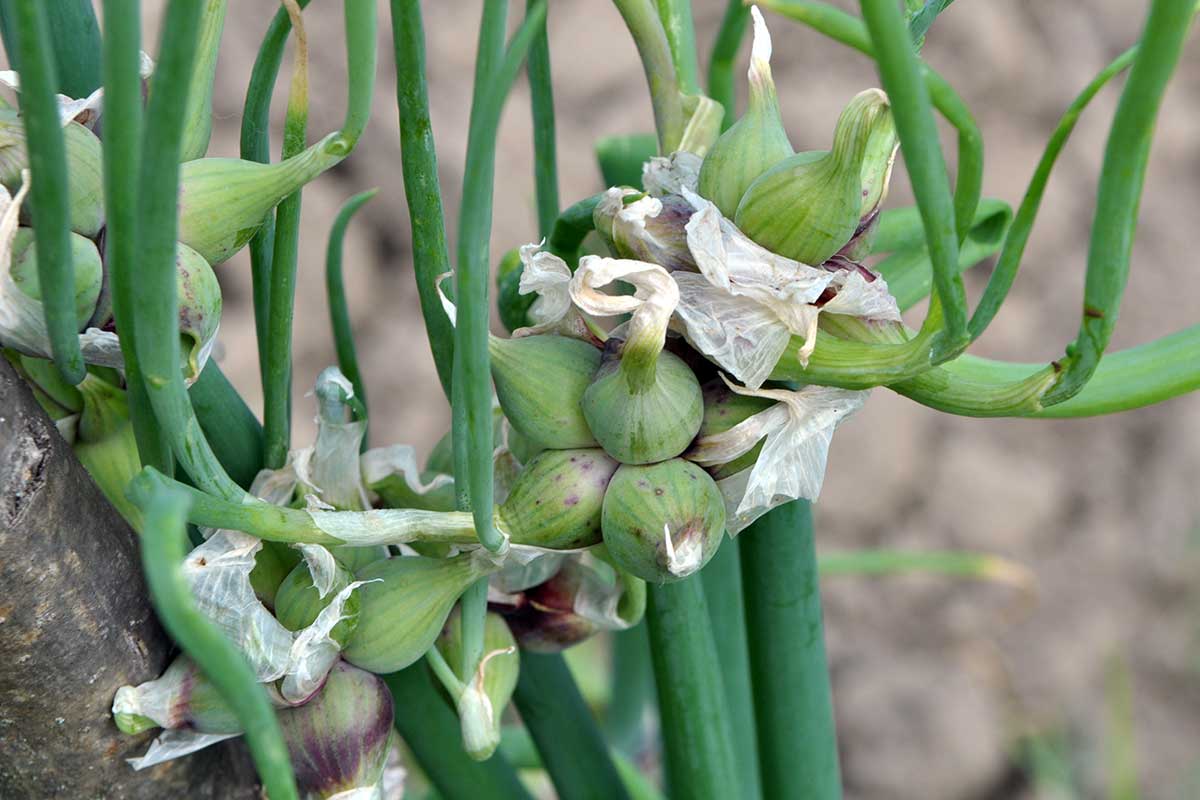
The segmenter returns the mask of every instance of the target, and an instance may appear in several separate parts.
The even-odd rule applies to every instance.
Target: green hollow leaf
[[[534,155],[535,187],[539,236],[548,237],[559,213],[557,150],[554,101],[547,26],[544,21],[539,28],[529,49],[527,70],[530,87]],[[526,14],[536,10],[540,0],[527,0]]]
[[[353,386],[355,395],[361,403],[365,414],[368,409],[366,390],[358,362],[343,279],[343,248],[346,230],[352,217],[378,193],[378,189],[371,189],[352,196],[343,204],[331,227],[326,253],[326,286],[332,330],[339,368]],[[362,446],[366,446],[365,435]]]
[[[748,6],[739,0],[729,0],[712,47],[708,69],[708,95],[725,109],[725,115],[722,122],[722,131],[726,130],[736,121],[736,93],[735,66],[739,49],[744,38],[750,15]]]

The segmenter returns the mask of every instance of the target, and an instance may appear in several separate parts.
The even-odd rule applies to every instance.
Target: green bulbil
[[[819,265],[835,254],[850,241],[859,226],[863,204],[863,163],[872,134],[878,127],[892,125],[886,97],[880,90],[871,89],[857,95],[839,117],[831,151],[817,155],[801,153],[784,160],[757,178],[746,191],[737,208],[734,220],[737,226],[752,239],[767,249],[806,264]]]
[[[261,548],[255,557],[255,565],[250,574],[249,578],[256,595],[268,608],[274,608],[278,589],[284,580],[302,559],[299,551],[281,543],[268,541],[263,541]]]
[[[78,326],[81,331],[95,316],[104,280],[104,269],[99,251],[93,241],[73,232],[70,238],[75,286],[75,307]],[[10,277],[23,294],[40,302],[42,298],[39,279],[36,243],[34,229],[22,227],[18,229],[13,239]]]
[[[142,470],[125,392],[90,372],[78,387],[83,402],[74,447],[76,456],[109,501],[133,527],[139,528],[141,520],[141,512],[126,496],[125,490],[131,479]]]
[[[299,631],[313,624],[318,616],[353,579],[353,573],[339,564],[333,585],[322,598],[314,583],[307,563],[303,560],[284,578],[275,595],[275,615],[281,624],[293,632]],[[343,608],[345,618],[336,624],[331,632],[331,637],[343,647],[357,627],[361,603],[356,589],[347,599]]]
[[[520,659],[514,638],[503,618],[497,613],[488,613],[485,618],[483,647],[484,661],[476,675],[457,675],[466,687],[456,702],[462,733],[463,749],[474,760],[481,761],[490,758],[500,743],[502,717],[515,689],[519,673]],[[437,649],[456,672],[463,659],[461,614],[457,612],[451,615],[436,644]]]
[[[600,542],[601,512],[606,489],[619,464],[600,449],[547,450],[537,456],[522,470],[499,511],[500,518],[508,527],[513,543],[556,549],[572,549],[592,546]]]
[[[177,287],[180,331],[182,350],[187,361],[186,374],[191,379],[198,379],[201,368],[201,357],[206,346],[216,335],[220,322],[222,307],[222,296],[218,279],[208,262],[196,251],[179,241],[176,247]]]
[[[618,567],[642,579],[660,584],[679,580],[701,569],[720,546],[725,526],[725,509],[722,495],[712,478],[699,466],[681,459],[644,466],[623,465],[613,477],[603,504],[603,538],[610,557]]]
[[[649,370],[627,365],[628,358],[605,360],[583,396],[583,413],[594,436],[608,454],[624,464],[647,464],[672,458],[684,452],[699,430],[703,415],[702,393],[695,375],[683,361],[671,353],[664,351],[656,355]]]
[[[357,579],[367,582],[358,591],[361,602],[359,625],[343,651],[345,659],[356,666],[381,674],[403,669],[417,660],[433,645],[455,603],[468,586],[490,571],[471,554],[447,559],[438,559],[419,556],[395,557],[370,564],[356,575]]]
[[[348,151],[338,134],[331,134],[295,156],[282,162],[267,164],[232,158],[202,158],[181,164],[179,203],[179,240],[198,252],[213,266],[228,260],[255,235],[269,212],[286,197],[343,159]]]
[[[492,374],[501,408],[513,427],[535,444],[548,449],[565,449],[595,446],[596,440],[584,417],[580,402],[601,360],[600,350],[585,341],[549,334],[510,339],[489,338]]]
[[[699,176],[699,194],[714,203],[725,217],[733,217],[746,190],[763,173],[794,153],[783,126],[778,100],[769,65],[770,43],[764,28],[756,33],[749,74],[749,97],[746,113],[722,134],[705,158]]]
[[[356,573],[370,564],[390,556],[389,549],[385,545],[371,546],[344,546],[330,548],[331,552],[340,564],[352,573]]]
[[[100,141],[92,131],[74,121],[62,128],[66,153],[68,184],[70,195],[70,222],[72,231],[93,239],[104,226],[102,150]],[[15,195],[22,182],[21,171],[29,168],[24,126],[16,110],[0,109],[0,182]],[[33,215],[32,203],[26,203],[21,210],[21,221],[29,225]]]
[[[544,447],[526,437],[510,425],[507,435],[507,445],[514,458],[522,465],[527,464],[540,453],[544,451]]]

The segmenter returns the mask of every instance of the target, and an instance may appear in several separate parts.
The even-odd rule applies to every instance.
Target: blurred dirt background
[[[831,578],[824,588],[847,796],[855,798],[969,799],[1055,796],[1053,777],[1069,771],[1088,797],[1118,796],[1122,742],[1119,702],[1124,676],[1132,689],[1134,766],[1146,798],[1200,797],[1200,396],[1116,416],[1082,421],[984,421],[944,416],[879,389],[859,416],[841,428],[817,512],[821,548],[970,549],[998,554],[1026,566],[1036,581],[1036,598],[1008,587],[938,578]],[[448,416],[426,343],[412,277],[385,2],[376,114],[358,150],[343,166],[305,190],[295,350],[296,443],[310,440],[311,381],[333,358],[322,276],[327,229],[340,202],[357,191],[377,185],[381,192],[352,225],[346,248],[349,300],[370,396],[374,443],[409,442],[425,453],[447,428]],[[926,58],[954,84],[976,113],[987,143],[985,194],[1016,204],[1061,110],[1099,69],[1136,39],[1146,3],[1126,0],[961,1],[938,19],[927,41]],[[1193,238],[1200,191],[1200,49],[1194,39],[1166,100],[1155,142],[1130,285],[1113,345],[1126,348],[1196,322],[1200,293]],[[1010,301],[973,353],[1026,361],[1053,360],[1075,333],[1098,170],[1118,90],[1109,88],[1093,103],[1059,162]],[[649,130],[652,122],[639,61],[612,5],[600,0],[555,0],[549,9],[563,205],[602,188],[590,146],[599,135]],[[853,93],[877,83],[870,62],[787,20],[767,15],[775,43],[774,72],[788,129],[796,149],[827,148],[836,114]],[[479,3],[460,0],[426,2],[430,90],[451,239],[460,194]],[[507,103],[497,164],[493,263],[504,250],[535,238],[528,94],[522,83]],[[215,136],[209,155],[236,156],[241,103],[253,56],[275,4],[269,0],[236,0],[231,6],[217,79]],[[219,269],[226,302],[218,359],[257,411],[261,406],[245,254]],[[340,3],[320,2],[306,12],[313,47],[311,138],[336,127],[344,110]],[[705,59],[725,3],[695,0],[696,22]],[[907,176],[898,168],[889,205],[910,204]],[[975,298],[988,275],[986,264],[968,277]]]

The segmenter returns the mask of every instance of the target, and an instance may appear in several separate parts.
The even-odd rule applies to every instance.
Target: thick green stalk
[[[541,758],[561,800],[583,800],[593,798],[619,800],[628,796],[602,736],[561,655],[522,651],[518,683],[514,695],[514,702],[540,753]]]
[[[285,44],[291,28],[291,21],[285,9],[280,8],[273,17],[262,42],[251,72],[243,109],[240,151],[241,158],[262,163],[270,162],[270,103],[281,64]],[[270,274],[274,242],[275,212],[271,211],[249,244],[255,321],[261,380],[265,389],[268,360],[267,351],[270,284]],[[298,4],[303,9],[311,0],[299,0]]]
[[[1128,277],[1131,252],[1138,222],[1138,210],[1156,119],[1167,84],[1178,63],[1194,11],[1194,0],[1153,0],[1146,22],[1139,52],[1121,96],[1110,131],[1100,178],[1088,257],[1081,325],[1075,342],[1067,348],[1066,367],[1042,401],[1047,406],[1063,402],[1079,392],[1095,372],[1111,337]]]
[[[972,339],[978,338],[988,326],[1004,301],[1014,281],[1052,170],[1081,113],[1104,85],[1131,64],[1137,55],[1138,47],[1134,46],[1120,55],[1095,77],[1069,106],[1053,132],[1039,161],[1004,242],[1003,248],[969,324],[969,329]]]
[[[165,628],[210,680],[240,722],[265,790],[273,800],[299,798],[286,744],[267,695],[239,650],[197,608],[181,566],[186,553],[185,517],[188,499],[179,493],[163,489],[141,507],[145,514],[145,532],[142,538],[143,565],[153,604]]]
[[[695,94],[700,92],[698,59],[696,49],[696,37],[691,5],[691,0],[657,0],[659,14],[670,48],[681,91],[686,94]]]
[[[87,373],[78,338],[79,327],[74,305],[74,270],[70,240],[70,203],[65,148],[56,95],[58,83],[53,58],[54,50],[45,6],[38,0],[18,0],[15,9],[16,32],[22,59],[20,107],[25,126],[32,186],[29,195],[36,219],[35,236],[38,253],[37,269],[46,327],[54,362],[62,378],[73,384],[79,384]]]
[[[541,758],[527,729],[514,725],[503,728],[500,751],[517,769],[545,769]],[[613,761],[632,800],[664,800],[664,796],[650,779],[639,771],[637,767],[619,752],[612,752]]]
[[[674,796],[692,798],[731,798],[743,796],[735,765],[728,707],[719,670],[718,656],[708,615],[703,586],[698,574],[683,580],[663,585],[648,583],[647,619],[656,680],[668,783]]]
[[[753,692],[751,682],[740,557],[737,540],[726,540],[701,573],[727,704],[738,782],[741,787],[740,797],[751,800],[762,796]]]
[[[958,242],[953,202],[946,178],[947,170],[938,140],[929,94],[899,9],[892,0],[861,0],[863,16],[870,35],[883,87],[887,92],[914,194],[921,212],[931,257],[934,287],[942,307],[943,329],[933,344],[930,356],[934,364],[953,358],[968,344],[965,289],[958,269]]]
[[[424,32],[419,0],[391,0],[393,38],[396,69],[403,180],[411,227],[414,270],[422,314],[439,379],[447,399],[451,397],[454,343],[453,328],[438,298],[436,280],[450,269],[435,145],[431,125],[426,77]]]
[[[197,381],[188,388],[188,393],[201,429],[219,462],[232,479],[244,489],[248,489],[263,465],[263,431],[260,423],[214,360],[209,359]]]
[[[654,700],[654,677],[650,658],[647,624],[640,623],[629,629],[613,633],[609,701],[605,711],[604,726],[605,734],[613,748],[631,758],[636,759],[642,751],[645,738],[645,716],[647,708]]]
[[[798,500],[779,507],[760,518],[740,536],[744,584],[754,590],[746,592],[746,615],[764,796],[776,800],[841,798],[841,783],[831,691],[826,655],[811,510],[808,501]]]
[[[559,202],[555,116],[548,36],[546,23],[542,23],[529,50],[527,68],[530,87],[534,153],[535,187],[539,236],[548,238],[559,215]],[[526,14],[536,9],[540,0],[527,0]]]
[[[292,363],[291,348],[302,197],[302,190],[298,189],[279,203],[275,216],[275,233],[270,273],[264,396],[265,465],[270,469],[281,469],[286,462],[290,444]],[[296,55],[285,120],[282,161],[297,155],[305,149],[308,117],[308,52],[307,39],[298,7],[291,9],[293,29],[296,33]]]
[[[722,124],[722,130],[728,129],[736,120],[736,85],[734,72],[738,53],[743,39],[749,18],[749,7],[740,0],[729,0],[711,52],[708,70],[708,95],[714,100],[721,104],[725,112]]]
[[[176,284],[177,199],[179,182],[179,152],[190,78],[196,51],[201,0],[175,0],[168,6],[159,51],[161,55],[152,80],[140,165],[138,207],[139,213],[137,275],[131,286],[135,344],[146,387],[157,421],[171,443],[173,454],[199,488],[219,496],[240,500],[245,493],[224,471],[203,434],[189,400],[181,371]]]
[[[57,77],[55,91],[73,98],[86,97],[102,83],[102,46],[100,34],[91,0],[56,0],[52,3],[40,2],[46,16]],[[22,49],[17,36],[15,7],[20,0],[1,0],[0,5],[0,30],[11,69],[23,74],[24,68],[21,57]]]
[[[142,80],[139,73],[140,27],[140,0],[111,0],[104,5],[105,32],[103,50],[105,106],[108,112],[103,150],[106,212],[105,261],[108,267],[114,317],[120,337],[131,420],[142,464],[169,470],[174,466],[169,443],[158,426],[145,386],[136,347],[134,286],[137,282],[138,168],[140,162],[143,129]]]
[[[343,204],[331,228],[326,254],[326,288],[333,335],[339,368],[354,387],[355,396],[359,399],[365,411],[367,407],[367,398],[365,386],[359,367],[343,280],[343,248],[346,229],[354,214],[378,193],[378,189],[371,189],[353,196]]]
[[[531,796],[520,781],[515,771],[500,753],[481,763],[468,758],[462,749],[459,719],[434,681],[423,659],[402,671],[385,675],[396,709],[394,724],[426,776],[445,800],[531,800]]]
[[[681,141],[685,125],[679,77],[676,70],[670,45],[653,0],[614,0],[637,46],[649,88],[657,133],[660,153],[666,155],[675,151]]]

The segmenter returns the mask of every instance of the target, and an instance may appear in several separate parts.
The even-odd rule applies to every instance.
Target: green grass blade
[[[64,141],[56,96],[58,82],[53,56],[54,50],[45,5],[38,0],[18,0],[15,7],[16,36],[22,59],[20,106],[25,129],[32,185],[28,196],[37,222],[34,230],[38,257],[38,272],[45,322],[54,362],[63,379],[73,384],[81,383],[86,373],[78,337],[79,326],[74,306],[74,271],[70,241],[70,199]]]
[[[898,7],[890,0],[861,0],[863,17],[870,35],[883,87],[890,98],[892,111],[914,194],[921,212],[931,257],[934,288],[940,302],[944,328],[933,344],[931,359],[936,364],[956,355],[967,343],[965,290],[958,269],[958,244],[953,203],[946,178],[947,170],[938,140],[929,94]]]
[[[240,144],[241,158],[262,163],[270,162],[270,103],[281,65],[284,49],[291,27],[291,21],[285,9],[280,8],[273,17],[262,42],[251,72],[243,108]],[[268,359],[267,349],[271,265],[275,232],[275,213],[273,209],[249,244],[255,324],[261,380],[265,390]],[[309,4],[310,0],[297,0],[302,9]]]
[[[811,509],[808,501],[798,500],[779,507],[766,514],[739,536],[744,582],[748,588],[745,599],[764,797],[774,800],[823,800],[841,797],[841,783],[831,691],[826,654]]]
[[[424,31],[419,0],[391,0],[393,41],[395,56],[403,180],[411,227],[414,270],[422,314],[439,379],[447,399],[451,397],[454,344],[453,328],[441,304],[435,283],[439,277],[450,269],[435,145],[430,117],[425,65]]]
[[[187,496],[165,489],[154,495],[145,506],[145,530],[142,540],[143,563],[152,602],[165,628],[210,680],[240,722],[265,791],[279,800],[299,797],[286,744],[267,695],[239,650],[197,609],[181,567],[186,551],[185,519],[187,506]]]
[[[681,88],[669,41],[655,6],[655,0],[613,0],[632,36],[639,52],[650,93],[660,154],[674,153],[682,138],[685,123],[681,97]]]
[[[1111,337],[1128,277],[1131,252],[1137,225],[1139,205],[1156,119],[1167,84],[1178,63],[1189,29],[1194,6],[1193,0],[1153,0],[1146,22],[1139,52],[1121,96],[1110,131],[1101,173],[1088,257],[1081,325],[1075,342],[1068,347],[1065,369],[1044,399],[1045,406],[1061,402],[1078,393],[1094,373]]]
[[[696,49],[696,37],[691,5],[691,0],[657,0],[659,15],[668,41],[681,91],[686,94],[695,94],[700,92],[698,59]]]
[[[247,490],[263,465],[263,431],[260,423],[214,360],[210,359],[206,364],[197,381],[188,388],[188,393],[200,427],[222,467],[239,486]]]
[[[709,619],[704,589],[699,574],[664,586],[648,582],[647,620],[658,696],[667,777],[673,796],[692,798],[730,798],[743,796],[735,765],[728,707],[719,670],[718,656]]]
[[[264,369],[264,463],[268,469],[281,469],[286,462],[290,446],[292,363],[291,349],[302,198],[302,189],[298,189],[280,202],[275,213],[275,225],[270,274],[267,330],[266,361]],[[308,118],[308,45],[302,21],[297,17],[291,21],[296,34],[297,49],[285,120],[282,161],[292,157],[305,150]]]
[[[1102,87],[1131,64],[1136,57],[1138,48],[1134,46],[1120,55],[1099,73],[1069,106],[1053,132],[1037,165],[1005,241],[1003,249],[982,296],[970,321],[969,328],[972,339],[978,338],[988,326],[1002,305],[1014,281],[1052,170],[1080,115]]]
[[[762,796],[753,692],[751,682],[739,546],[737,540],[726,540],[701,572],[729,715],[729,721],[738,781],[743,799],[753,800]]]
[[[396,710],[393,723],[425,775],[445,800],[533,800],[502,753],[482,762],[473,761],[462,751],[460,722],[436,683],[423,659],[404,670],[383,676],[391,691]]]
[[[170,470],[174,464],[170,446],[158,425],[144,383],[136,346],[134,285],[137,281],[138,167],[140,163],[143,129],[142,80],[139,73],[140,27],[140,0],[110,0],[104,5],[105,33],[103,44],[105,106],[108,112],[103,150],[106,218],[105,259],[108,269],[114,316],[120,339],[131,419],[142,464]]]
[[[367,394],[358,362],[343,279],[343,248],[346,229],[353,216],[378,193],[378,189],[372,189],[353,196],[343,204],[331,228],[326,254],[326,288],[333,335],[339,368],[353,386],[355,395],[367,410]]]
[[[604,740],[562,656],[558,654],[543,654],[523,651],[514,702],[539,751],[541,758],[561,800],[584,800],[588,798],[628,798],[627,793]]]
[[[729,128],[736,119],[736,85],[734,72],[738,53],[749,21],[749,7],[740,0],[729,0],[713,45],[708,68],[708,96],[721,104],[725,111],[722,126],[723,131]]]
[[[559,200],[555,114],[549,44],[546,23],[542,22],[529,49],[527,70],[530,87],[534,153],[535,187],[539,236],[548,238],[559,214]],[[534,11],[539,4],[539,0],[527,0],[526,14]]]
[[[131,283],[135,346],[157,422],[170,441],[173,454],[199,488],[218,496],[240,500],[246,493],[225,473],[202,432],[189,399],[180,368],[180,345],[176,283],[177,199],[179,182],[179,157],[189,83],[196,54],[201,0],[174,0],[167,8],[159,50],[161,55],[153,77],[147,109],[139,174],[137,276]]]

